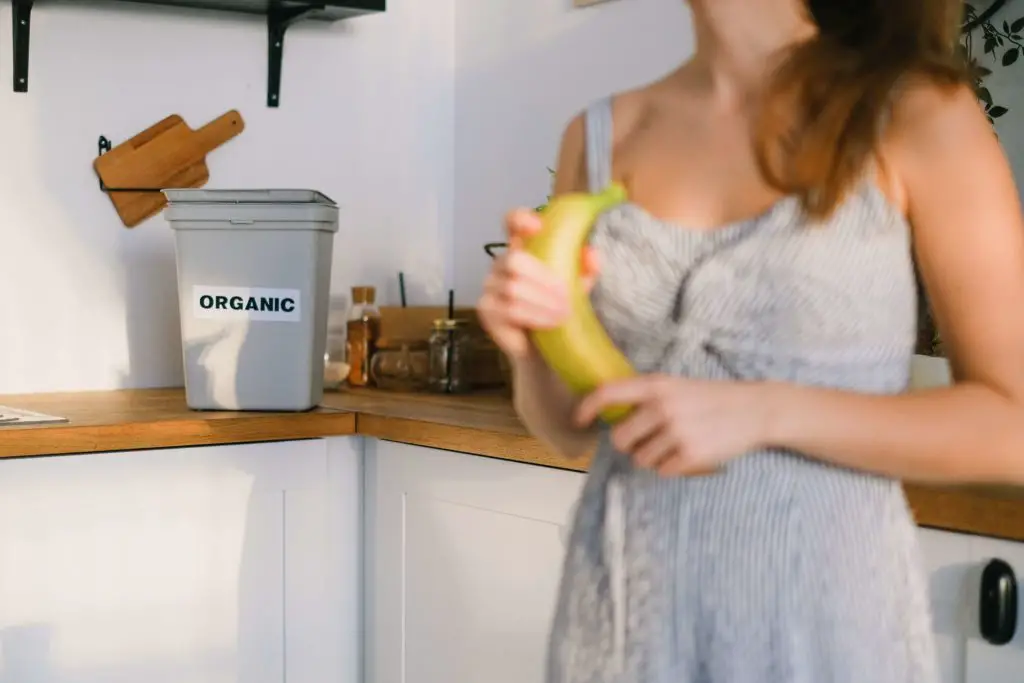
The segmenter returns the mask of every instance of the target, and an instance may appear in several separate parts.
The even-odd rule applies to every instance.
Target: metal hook
[[[111,188],[105,185],[101,176],[99,178],[99,184],[101,191],[106,193],[117,192],[131,192],[158,193],[162,192],[164,188]],[[111,141],[101,134],[98,140],[98,156],[102,156],[106,153],[111,151],[112,147]]]
[[[495,242],[493,243],[488,243],[484,245],[484,251],[492,258],[497,258],[496,250],[503,249],[508,247],[508,243],[501,243]]]

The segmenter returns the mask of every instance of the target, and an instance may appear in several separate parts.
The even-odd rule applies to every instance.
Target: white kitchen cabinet
[[[366,443],[367,683],[538,683],[543,680],[546,645],[564,553],[563,532],[584,478],[582,474],[396,443],[370,440]]]
[[[0,461],[0,681],[22,683],[240,683],[359,683],[359,627],[361,439],[337,439],[161,450]]]
[[[966,677],[966,655],[967,643],[970,636],[964,605],[968,598],[972,575],[972,552],[970,536],[928,529],[919,529],[919,536],[925,569],[928,574],[928,585],[940,672],[940,683],[975,683]]]
[[[366,445],[366,633],[366,683],[538,683],[542,680],[546,643],[564,551],[562,533],[583,480],[583,475],[535,466],[370,439]],[[977,610],[981,570],[990,557],[1000,557],[1024,576],[1024,544],[1006,543],[962,534],[925,529],[919,530],[928,583],[942,683],[1019,683],[1024,680],[1024,628],[1011,644],[997,648],[980,639]]]
[[[976,536],[922,529],[920,533],[926,567],[929,572],[929,586],[942,676],[941,683],[1019,683],[1024,680],[1024,624],[1019,625],[1014,639],[1005,645],[991,645],[982,638],[980,631],[979,598],[981,591],[981,574],[986,564],[994,558],[1001,559],[1012,567],[1019,581],[1024,574],[1024,544],[1007,542]]]
[[[1019,683],[1024,680],[1024,609],[1024,605],[1018,603],[1018,623],[1015,636],[1012,641],[1004,645],[992,645],[979,636],[976,595],[968,604],[973,636],[967,644],[967,672],[966,683]],[[973,566],[979,571],[992,559],[1002,560],[1012,568],[1018,582],[1024,582],[1024,543],[1007,542],[989,538],[971,537]],[[1018,599],[1024,586],[1018,584]],[[978,585],[977,575],[973,584]]]

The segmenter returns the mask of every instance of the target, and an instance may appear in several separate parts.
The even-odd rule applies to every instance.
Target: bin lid
[[[177,188],[162,190],[169,202],[175,204],[199,203],[204,204],[316,204],[334,207],[338,206],[334,201],[319,191],[302,189],[206,189]]]
[[[338,228],[338,205],[324,194],[311,190],[271,189],[216,190],[175,188],[163,190],[169,201],[165,218],[173,230],[311,230],[334,233]]]

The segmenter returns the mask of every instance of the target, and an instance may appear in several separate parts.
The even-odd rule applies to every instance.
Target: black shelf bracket
[[[284,39],[287,28],[294,22],[310,12],[315,7],[293,8],[272,7],[267,13],[268,41],[268,77],[267,106],[273,108],[278,107],[280,99],[281,76],[283,57]]]
[[[33,0],[12,0],[13,54],[13,88],[15,92],[28,92],[30,23]]]
[[[365,14],[385,12],[386,0],[288,0],[287,6],[282,6],[279,0],[122,0],[144,4],[192,8],[200,10],[216,10],[249,14],[266,15],[268,38],[268,63],[267,106],[273,108],[279,107],[285,33],[293,22],[305,18],[328,21],[335,21]],[[22,93],[28,92],[30,51],[29,47],[31,15],[35,0],[10,0],[12,8],[13,50],[13,91]]]

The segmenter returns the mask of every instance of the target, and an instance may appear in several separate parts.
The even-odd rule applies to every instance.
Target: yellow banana
[[[581,281],[581,254],[596,220],[602,213],[626,200],[628,194],[621,184],[613,183],[600,193],[574,193],[555,197],[541,213],[543,228],[524,242],[524,249],[551,269],[566,281],[569,287],[570,316],[557,328],[532,331],[531,337],[542,358],[576,395],[583,395],[610,381],[628,378],[635,375],[635,370],[607,334],[592,308],[588,294]],[[628,415],[632,406],[612,406],[601,412],[601,419],[609,425]]]

